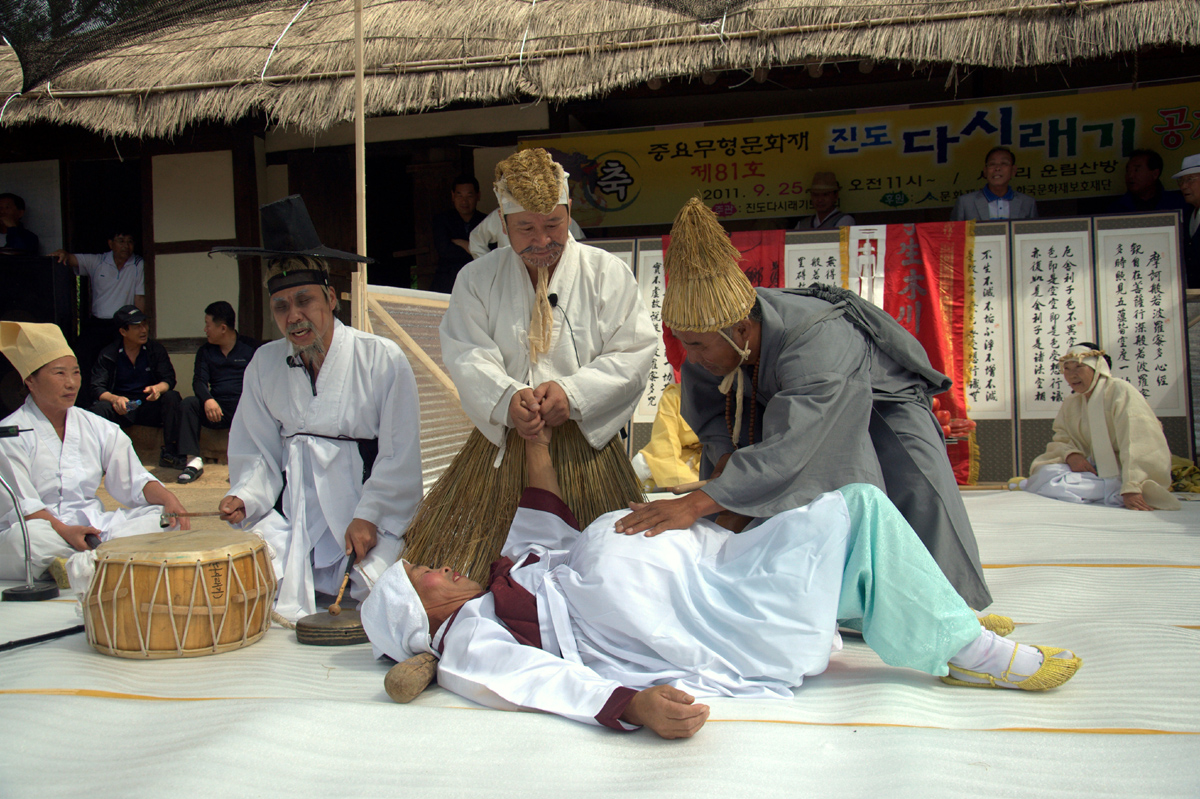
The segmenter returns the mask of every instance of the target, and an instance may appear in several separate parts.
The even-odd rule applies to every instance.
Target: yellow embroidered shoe
[[[986,614],[988,615],[978,617],[980,624],[986,629],[1002,637],[1006,637],[1014,631],[1015,627],[1013,620],[1009,617],[996,614]]]
[[[939,678],[947,684],[974,687],[1010,688],[1029,691],[1042,691],[1060,686],[1072,678],[1081,665],[1081,659],[1069,650],[1059,648],[1029,645],[1041,652],[1043,659],[1041,666],[1032,675],[1023,675],[1012,672],[1012,663],[998,675],[968,670],[949,663],[950,675]],[[1014,659],[1017,651],[1014,647]]]

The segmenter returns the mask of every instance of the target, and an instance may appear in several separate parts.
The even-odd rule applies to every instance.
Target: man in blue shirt
[[[231,303],[217,300],[205,309],[204,333],[208,342],[199,348],[195,360],[193,384],[194,395],[183,399],[179,407],[181,418],[179,424],[179,454],[186,462],[176,482],[184,484],[193,482],[203,475],[203,460],[200,454],[199,436],[201,426],[213,429],[229,429],[242,392],[244,373],[260,343],[251,337],[238,334],[235,327],[236,315]]]
[[[956,200],[951,217],[952,221],[978,220],[983,221],[1002,219],[1032,219],[1038,216],[1036,204],[1033,198],[1011,188],[1010,183],[1016,172],[1015,157],[1011,150],[1003,147],[995,147],[990,150],[985,158],[984,175],[986,185],[980,190],[961,196]]]
[[[132,304],[120,308],[113,316],[120,338],[100,350],[92,370],[91,384],[96,400],[88,410],[125,428],[133,424],[163,428],[164,443],[158,465],[170,468],[183,468],[178,452],[178,406],[182,398],[174,388],[176,381],[174,369],[166,350],[160,342],[150,340],[148,318],[142,310]]]

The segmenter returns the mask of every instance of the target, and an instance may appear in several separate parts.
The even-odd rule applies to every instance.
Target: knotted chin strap
[[[736,376],[737,383],[735,405],[736,409],[733,424],[730,430],[733,448],[737,450],[743,415],[744,375],[741,368],[751,353],[748,341],[744,347],[740,347],[723,331],[717,331],[740,356],[739,364],[733,371],[725,375],[718,387],[719,392],[727,397]],[[756,366],[754,383],[755,393],[757,386],[757,368]],[[753,429],[750,435],[751,444],[753,439]],[[727,412],[727,427],[729,422]]]

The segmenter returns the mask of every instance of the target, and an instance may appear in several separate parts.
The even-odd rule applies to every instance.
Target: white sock
[[[950,660],[951,664],[973,671],[985,673],[1008,682],[1016,683],[1035,673],[1041,667],[1043,660],[1042,652],[1031,646],[1020,644],[998,636],[982,627],[980,636],[965,646]],[[954,674],[956,678],[972,681],[969,676]]]
[[[188,460],[186,464],[186,467],[194,468],[198,470],[203,468],[203,461],[201,457],[195,456]]]

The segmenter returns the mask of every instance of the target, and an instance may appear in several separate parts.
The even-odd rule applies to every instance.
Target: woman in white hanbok
[[[1108,356],[1094,344],[1087,342],[1072,347],[1060,359],[1060,369],[1073,394],[1064,401],[1053,425],[1054,435],[1045,452],[1032,462],[1029,479],[1021,482],[1022,489],[1054,499],[1078,503],[1094,503],[1137,510],[1178,510],[1179,502],[1170,492],[1170,471],[1171,455],[1160,423],[1142,394],[1127,381],[1111,375]]]
[[[0,579],[25,579],[25,547],[17,512],[24,516],[29,535],[33,576],[40,576],[55,558],[91,548],[86,539],[91,534],[103,541],[114,537],[159,532],[162,513],[186,513],[181,501],[143,468],[128,437],[115,424],[73,405],[81,383],[79,366],[57,325],[4,322],[0,323],[0,348],[19,372],[30,394],[21,407],[0,422],[0,426],[16,426],[18,435],[0,439],[0,472],[19,498],[20,509],[13,508],[7,493],[0,500],[5,513],[0,520]],[[97,495],[102,479],[107,492],[125,507],[107,512]]]

